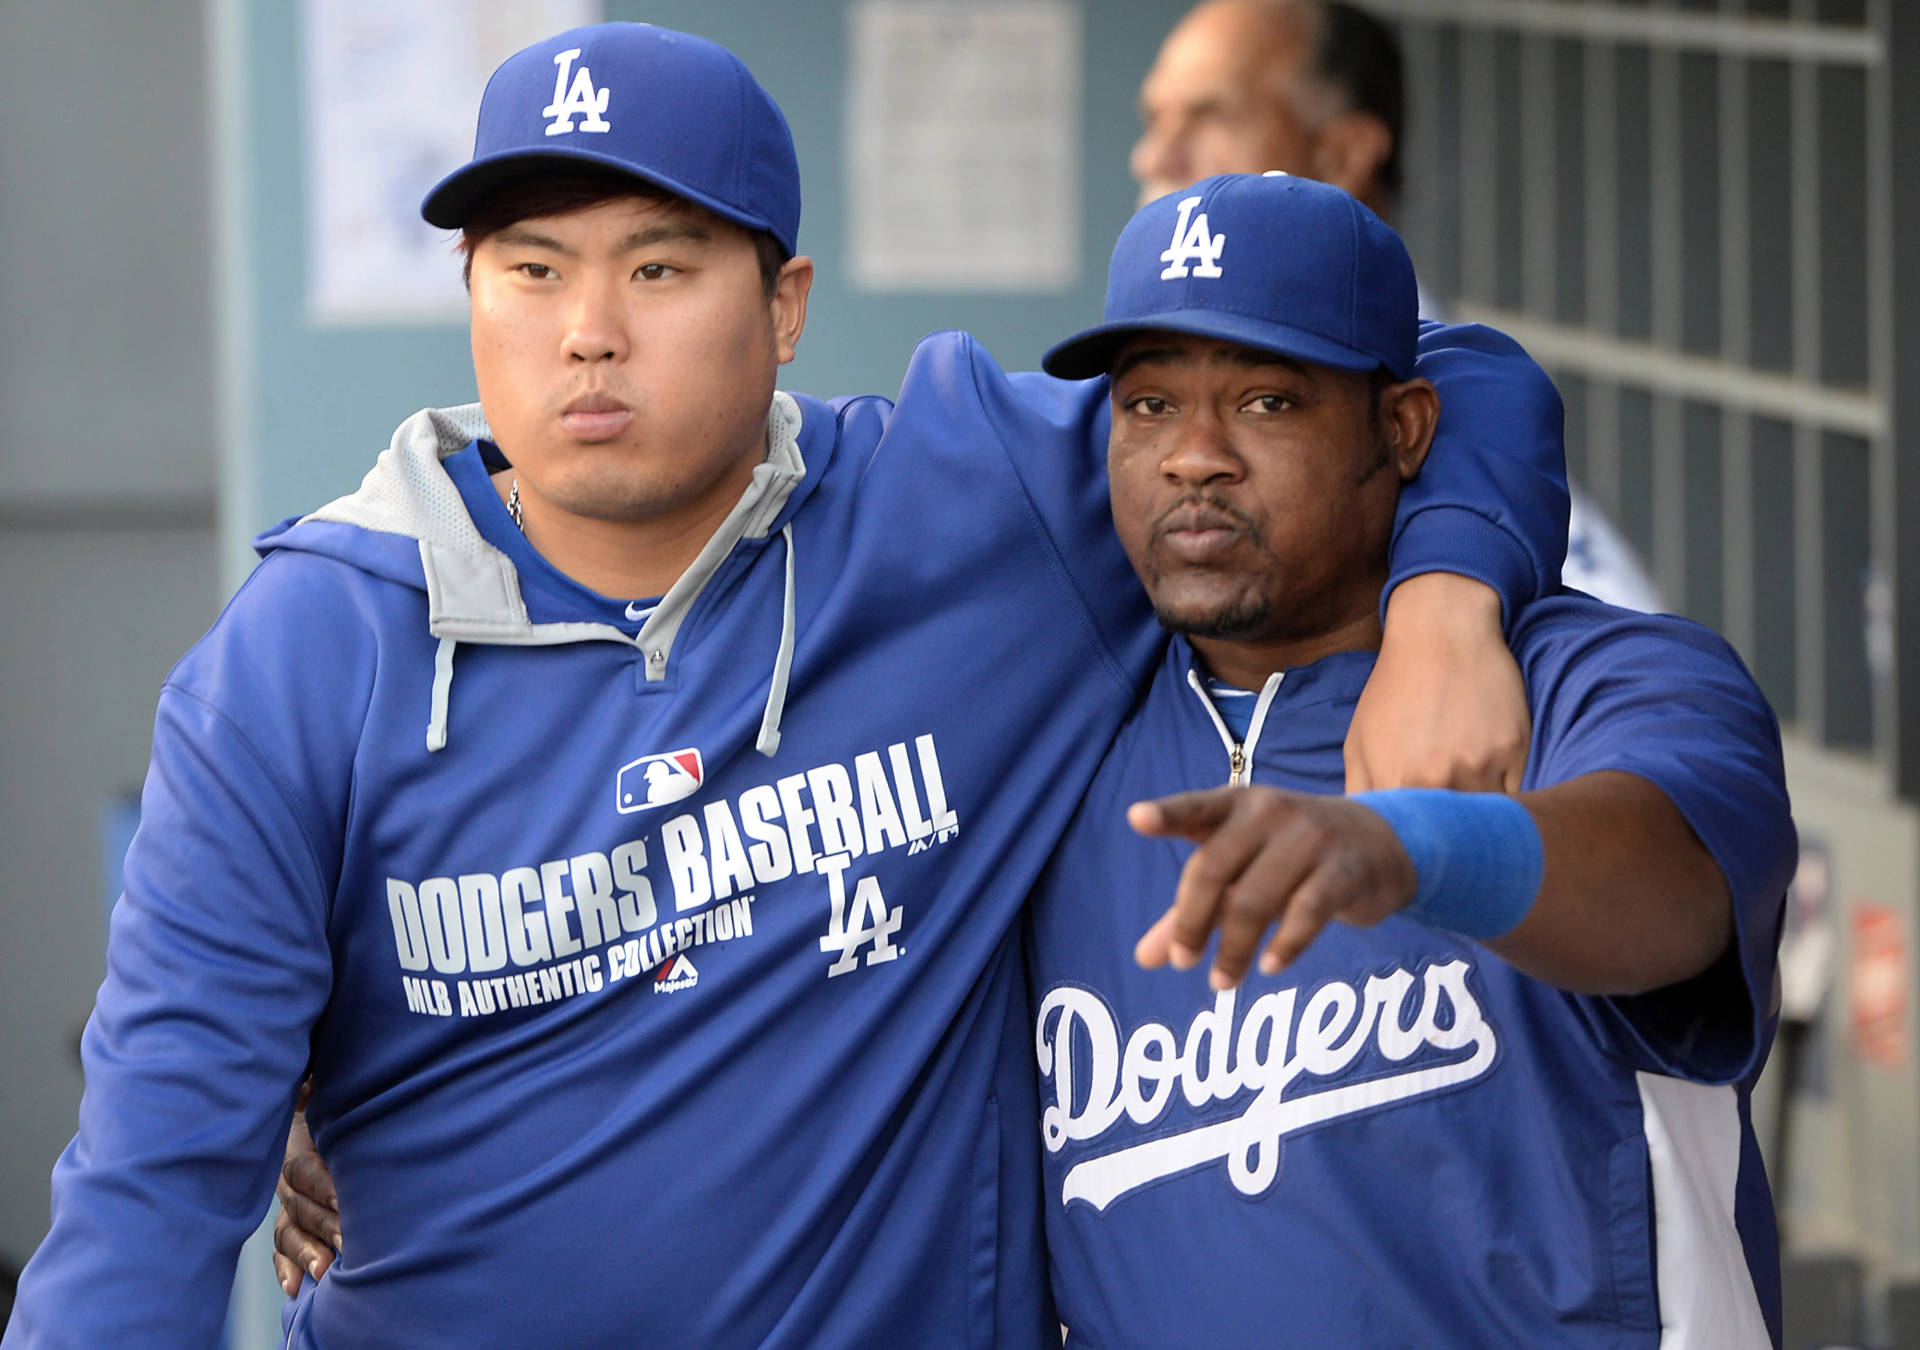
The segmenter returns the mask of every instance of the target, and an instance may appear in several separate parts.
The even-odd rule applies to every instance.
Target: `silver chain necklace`
[[[516,474],[512,481],[507,506],[511,520],[518,530],[524,534],[523,514],[518,483]]]

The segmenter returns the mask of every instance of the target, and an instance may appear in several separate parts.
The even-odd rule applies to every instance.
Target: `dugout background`
[[[1684,0],[1639,4],[1529,0],[1396,0],[1376,7],[1400,16],[1412,79],[1412,196],[1405,226],[1424,278],[1462,314],[1512,331],[1554,374],[1566,401],[1569,467],[1638,547],[1672,607],[1722,631],[1744,655],[1787,727],[1790,780],[1807,857],[1806,897],[1821,906],[1797,955],[1825,942],[1827,990],[1795,1034],[1796,1065],[1777,1053],[1755,1105],[1789,1250],[1789,1340],[1920,1344],[1909,1283],[1920,1270],[1920,1088],[1912,1034],[1920,719],[1902,697],[1920,695],[1920,454],[1914,450],[1915,394],[1899,380],[1920,353],[1920,206],[1902,174],[1915,159],[1898,134],[1920,107],[1920,11],[1888,0]]]
[[[1920,1340],[1889,1308],[1888,1288],[1920,1276],[1920,1104],[1913,948],[1920,860],[1920,716],[1901,702],[1920,682],[1920,448],[1920,393],[1899,379],[1920,354],[1920,209],[1900,128],[1920,124],[1920,6],[1874,0],[1373,0],[1402,20],[1412,82],[1404,228],[1427,285],[1463,313],[1508,327],[1554,371],[1568,403],[1570,466],[1640,548],[1675,607],[1726,632],[1748,659],[1787,723],[1797,818],[1829,866],[1822,915],[1832,982],[1805,1035],[1785,1178],[1789,1244],[1807,1291],[1788,1316],[1795,1334]],[[473,396],[462,328],[317,328],[305,317],[298,7],[283,0],[0,0],[0,768],[0,1260],[23,1261],[46,1228],[47,1170],[71,1131],[80,1088],[72,1041],[99,979],[103,916],[102,815],[142,775],[158,683],[249,567],[254,530],[353,487],[398,420],[423,404]],[[1110,241],[1132,206],[1133,92],[1180,0],[1085,0],[1081,272],[1067,291],[1034,296],[865,294],[844,280],[845,0],[606,0],[606,13],[699,30],[739,51],[790,114],[807,186],[801,245],[820,265],[809,336],[785,383],[822,394],[895,387],[913,341],[933,327],[968,326],[1013,367],[1098,313]],[[256,1271],[249,1325],[270,1326],[271,1285]],[[1773,1116],[1783,1092],[1767,1082],[1755,1114]]]

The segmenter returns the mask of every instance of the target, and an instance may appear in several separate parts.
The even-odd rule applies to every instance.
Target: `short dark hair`
[[[1378,435],[1380,403],[1382,396],[1386,390],[1401,381],[1384,365],[1374,367],[1369,374],[1368,405],[1369,430]]]
[[[1389,199],[1399,196],[1403,174],[1400,152],[1404,129],[1405,101],[1404,65],[1401,47],[1392,29],[1378,17],[1351,4],[1328,0],[1320,6],[1322,19],[1314,66],[1315,74],[1342,97],[1349,111],[1366,112],[1382,120],[1392,137],[1388,153],[1378,171],[1379,184]]]
[[[463,255],[463,279],[469,286],[474,252],[483,241],[520,221],[587,209],[611,201],[630,198],[651,202],[674,203],[708,215],[713,214],[665,189],[623,174],[587,168],[521,178],[506,183],[477,200],[467,213],[458,247]],[[771,298],[789,253],[768,230],[747,230],[755,245],[763,291]],[[721,221],[734,229],[733,222]]]

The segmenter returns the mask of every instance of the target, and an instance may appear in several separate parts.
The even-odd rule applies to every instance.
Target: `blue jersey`
[[[1054,1290],[1072,1344],[1100,1347],[1754,1346],[1779,1337],[1776,1233],[1748,1111],[1748,1089],[1765,1057],[1781,903],[1795,854],[1775,721],[1738,660],[1718,638],[1682,620],[1637,616],[1573,594],[1531,606],[1511,634],[1535,716],[1527,788],[1607,769],[1634,772],[1664,789],[1725,872],[1734,898],[1736,938],[1723,960],[1698,978],[1637,998],[1580,997],[1522,975],[1485,948],[1395,916],[1370,929],[1334,924],[1287,970],[1215,996],[1204,971],[1140,970],[1133,943],[1165,909],[1191,844],[1136,836],[1123,820],[1129,802],[1227,780],[1230,733],[1215,718],[1189,646],[1177,640],[1116,740],[1036,894],[1031,959]],[[1253,781],[1316,794],[1343,790],[1342,741],[1374,654],[1348,651],[1284,674],[1250,745]]]
[[[87,1033],[80,1132],[55,1169],[53,1229],[24,1276],[6,1347],[205,1346],[216,1338],[238,1247],[268,1203],[298,1079],[314,1073],[310,1123],[338,1182],[348,1246],[291,1315],[292,1346],[1040,1346],[1058,1333],[1046,1297],[1018,911],[1163,643],[1107,521],[1104,386],[1003,375],[966,337],[923,343],[897,401],[775,399],[766,463],[697,562],[653,608],[585,591],[528,547],[493,489],[478,410],[423,413],[406,425],[358,493],[262,538],[265,560],[162,691],[142,820],[110,931],[108,975]],[[1478,412],[1484,440],[1448,434],[1400,522],[1401,572],[1441,565],[1486,577],[1515,605],[1549,584],[1562,540],[1556,400],[1518,349],[1478,329],[1429,334],[1432,374]]]

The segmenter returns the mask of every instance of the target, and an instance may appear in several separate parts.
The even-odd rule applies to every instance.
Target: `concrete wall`
[[[142,510],[209,501],[214,483],[207,230],[203,26],[199,0],[64,0],[59,4],[0,4],[0,351],[0,505],[10,513],[49,500],[92,509],[107,501]]]
[[[47,1225],[47,1176],[54,1160],[73,1132],[81,1082],[74,1044],[103,971],[104,917],[99,838],[103,805],[116,794],[136,790],[143,779],[157,689],[182,648],[210,622],[217,598],[211,517],[178,525],[107,525],[45,528],[0,525],[0,669],[4,669],[6,697],[0,700],[0,872],[0,1143],[0,1250],[18,1262],[36,1246]]]
[[[1788,1061],[1777,1052],[1755,1098],[1755,1122],[1769,1151],[1768,1170],[1781,1199],[1783,1236],[1790,1256],[1815,1259],[1844,1254],[1861,1262],[1871,1292],[1920,1277],[1920,1065],[1920,971],[1915,947],[1920,915],[1920,808],[1889,799],[1885,772],[1852,756],[1819,749],[1796,738],[1787,743],[1787,768],[1802,845],[1828,859],[1825,930],[1832,955],[1828,990],[1792,1084],[1785,1083]],[[1903,946],[1905,1007],[1896,1029],[1855,1026],[1861,951],[1854,921],[1864,906],[1892,911]],[[1778,1112],[1789,1085],[1792,1122],[1786,1158],[1775,1145]]]
[[[101,975],[104,923],[99,837],[103,804],[142,781],[155,699],[166,670],[212,619],[220,598],[214,563],[214,455],[202,9],[196,0],[64,0],[59,4],[0,3],[0,1149],[0,1257],[21,1262],[46,1231],[48,1169],[73,1130],[81,1085],[73,1045]]]

